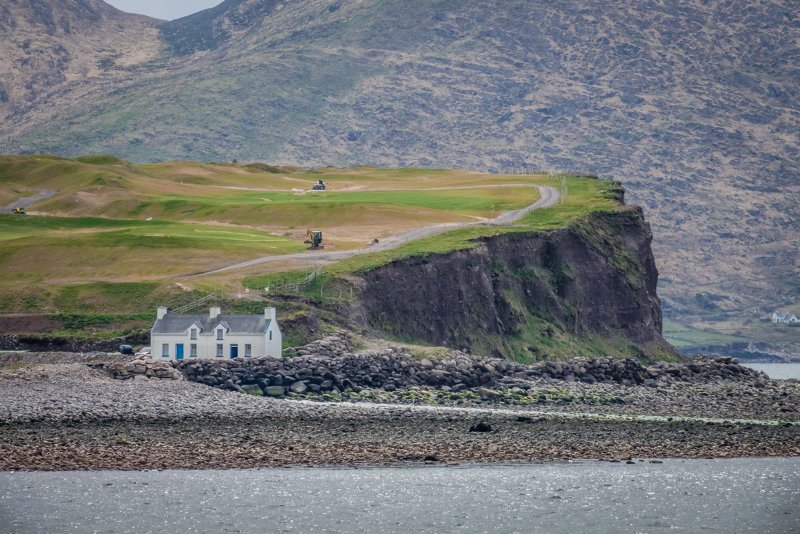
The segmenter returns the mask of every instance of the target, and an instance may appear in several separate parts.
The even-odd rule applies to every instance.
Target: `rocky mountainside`
[[[70,93],[70,98],[79,99],[82,93],[80,88],[88,79],[93,84],[122,77],[136,66],[157,57],[164,47],[159,36],[158,21],[146,17],[124,13],[100,0],[4,0],[0,6],[0,117],[23,117],[34,105],[46,105],[53,93],[68,91],[74,86],[79,86],[76,91]],[[4,127],[12,135],[17,125],[13,120]]]
[[[667,313],[699,313],[714,318],[797,301],[800,291],[796,275],[800,268],[800,156],[800,23],[792,0],[639,2],[430,0],[422,3],[381,0],[229,0],[212,9],[167,24],[120,14],[98,0],[7,1],[0,9],[4,105],[0,110],[0,152],[49,152],[68,155],[106,151],[139,161],[173,158],[280,161],[308,165],[414,165],[511,171],[526,168],[592,172],[621,180],[652,221]],[[45,57],[32,72],[16,58],[24,55],[26,27],[46,36]],[[71,12],[74,30],[29,13]],[[58,44],[70,53],[64,67],[59,62]],[[109,26],[124,30],[110,41]]]

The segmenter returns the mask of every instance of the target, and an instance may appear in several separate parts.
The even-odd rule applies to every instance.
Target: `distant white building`
[[[775,311],[772,316],[772,322],[778,324],[800,324],[800,320],[794,314],[786,313]]]
[[[280,358],[282,349],[282,335],[276,319],[276,312],[274,308],[265,308],[263,315],[222,315],[220,307],[211,307],[208,315],[170,315],[166,307],[158,307],[156,320],[151,330],[151,358],[161,360],[254,358],[267,356]]]

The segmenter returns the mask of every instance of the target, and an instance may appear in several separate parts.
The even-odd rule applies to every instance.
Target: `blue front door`
[[[238,345],[231,345],[230,348],[230,355],[231,359],[236,359],[238,356]]]
[[[176,344],[176,359],[179,360],[183,360],[184,358],[184,344]]]

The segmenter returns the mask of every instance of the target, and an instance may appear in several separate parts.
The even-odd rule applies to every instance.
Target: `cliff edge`
[[[662,337],[662,315],[656,290],[658,273],[651,248],[652,234],[640,207],[625,206],[615,211],[592,213],[559,230],[508,233],[482,238],[474,248],[398,260],[359,274],[360,295],[353,304],[351,314],[377,335],[444,346],[522,361],[603,355],[634,356],[644,360],[677,358],[677,352]]]

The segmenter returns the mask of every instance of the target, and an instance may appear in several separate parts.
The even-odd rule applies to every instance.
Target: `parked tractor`
[[[316,250],[324,248],[324,245],[322,245],[323,238],[322,231],[314,230],[308,227],[305,242],[303,243],[310,244],[309,250]]]

